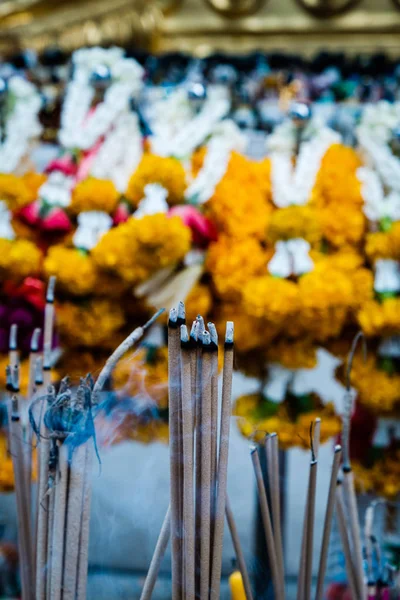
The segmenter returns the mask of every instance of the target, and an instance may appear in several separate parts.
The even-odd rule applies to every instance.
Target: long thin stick
[[[325,576],[327,563],[329,544],[332,526],[333,515],[334,511],[338,472],[339,472],[342,451],[341,446],[336,446],[335,451],[332,468],[328,495],[325,516],[320,556],[316,593],[315,600],[322,600],[323,596]]]
[[[280,579],[281,579],[281,584],[284,590],[284,563],[281,526],[280,501],[279,461],[278,436],[274,433],[265,437],[265,446],[271,497],[272,520],[276,553]]]
[[[251,452],[251,456],[257,485],[259,502],[260,506],[266,541],[274,591],[274,598],[277,600],[282,600],[284,592],[280,578],[276,555],[270,514],[263,478],[258,452],[255,447]]]
[[[244,555],[241,545],[239,536],[237,530],[236,525],[230,505],[229,499],[227,495],[225,509],[227,521],[231,536],[238,564],[242,577],[246,596],[246,600],[253,600],[250,580],[245,562]]]
[[[95,404],[98,400],[98,395],[118,362],[123,356],[127,352],[142,338],[147,329],[149,329],[165,310],[166,309],[161,309],[152,316],[150,320],[142,326],[137,328],[121,343],[107,360],[95,383],[92,394],[92,403]]]
[[[193,425],[192,402],[191,359],[192,352],[186,325],[181,325],[181,377],[182,399],[183,463],[183,526],[184,548],[184,556],[183,560],[185,577],[184,586],[184,594],[185,600],[194,600],[195,596],[195,527],[194,504],[193,473]]]
[[[215,521],[212,556],[211,585],[210,596],[211,600],[218,600],[220,596],[220,587],[224,525],[224,515],[226,507],[227,482],[229,443],[231,408],[232,382],[234,353],[233,332],[233,323],[228,321],[226,329],[224,355],[223,377],[220,436],[219,445],[218,474],[218,490],[216,502]]]
[[[343,550],[345,557],[347,576],[351,591],[351,596],[353,600],[359,600],[364,597],[360,595],[357,586],[356,576],[352,559],[352,554],[349,542],[348,535],[347,526],[344,509],[343,492],[341,482],[338,481],[336,491],[336,510],[338,521],[339,530],[341,538]]]
[[[172,599],[177,600],[181,599],[181,572],[182,548],[180,536],[180,515],[179,462],[179,427],[180,391],[180,368],[179,364],[180,346],[180,333],[178,327],[178,317],[176,309],[171,309],[169,317],[168,328],[168,375],[169,397],[169,420],[170,442],[170,467],[171,477],[170,488],[171,510],[171,532],[172,550],[171,555],[172,567]]]
[[[40,437],[38,445],[38,461],[39,465],[38,474],[37,497],[37,521],[36,544],[36,600],[46,600],[46,578],[47,556],[48,515],[48,511],[49,499],[47,494],[48,478],[49,473],[48,468],[50,448],[49,433],[42,416],[40,419]],[[42,402],[47,405],[47,396]]]
[[[202,375],[201,436],[201,511],[200,534],[200,600],[209,600],[210,573],[211,527],[211,425],[212,365],[211,345],[210,334],[204,330],[202,338]]]
[[[39,345],[39,341],[41,330],[40,328],[36,328],[32,334],[29,359],[29,374],[27,400],[28,409],[33,399],[35,387],[36,367],[36,362],[38,354]],[[32,448],[33,432],[32,428],[28,424],[26,439],[26,461],[27,483],[26,483],[28,499],[28,505],[31,506],[32,500]]]
[[[92,488],[91,484],[92,474],[92,463],[94,451],[94,446],[90,439],[86,444],[86,457],[85,476],[82,506],[82,513],[80,531],[79,551],[78,562],[78,575],[76,600],[86,600],[88,569],[88,556],[89,544],[90,522],[90,513]]]
[[[56,490],[55,486],[56,478],[56,464],[53,470],[49,468],[49,487],[46,493],[48,496],[47,529],[47,549],[46,558],[47,562],[45,584],[46,582],[46,599],[51,598],[51,579],[53,560],[53,533],[54,527],[55,505],[55,494]]]
[[[30,524],[25,505],[27,499],[24,497],[25,485],[25,478],[24,459],[22,441],[22,429],[20,419],[18,403],[18,398],[14,395],[12,398],[12,403],[10,429],[10,434],[11,452],[15,477],[15,485],[17,505],[18,537],[18,544],[20,555],[20,565],[22,588],[22,600],[28,600],[33,598],[32,589],[31,541]]]
[[[362,556],[361,537],[361,532],[359,523],[353,473],[351,467],[343,468],[343,490],[347,501],[349,522],[352,545],[352,553],[355,569],[358,589],[361,597],[365,597],[365,586]]]
[[[196,532],[200,532],[201,514],[201,463],[202,441],[202,357],[201,342],[204,330],[204,320],[199,314],[197,318],[197,342],[198,344],[196,362],[196,408],[196,441],[195,464],[195,526]],[[196,589],[196,598],[200,598],[200,536],[196,534],[195,545],[195,561]]]
[[[84,486],[86,459],[86,446],[83,444],[73,450],[70,460],[69,473],[69,478],[68,501],[66,519],[66,535],[63,574],[63,600],[75,600],[76,595],[78,567],[79,542]]]
[[[306,542],[307,544],[305,566],[305,589],[304,596],[305,600],[310,600],[311,596],[312,572],[313,544],[314,533],[315,511],[316,484],[317,474],[317,468],[318,464],[317,460],[312,460],[310,464],[309,489],[309,492],[307,500],[307,535]]]
[[[140,599],[141,600],[150,600],[156,583],[162,560],[164,556],[170,535],[170,506],[169,506],[159,535],[154,553],[150,565]]]
[[[19,355],[18,351],[17,338],[18,328],[16,324],[12,324],[10,329],[9,344],[9,364],[12,371],[19,363]]]
[[[213,560],[213,546],[216,512],[217,480],[217,475],[218,459],[217,455],[218,441],[217,437],[218,423],[218,362],[218,336],[216,328],[213,323],[208,323],[208,328],[210,333],[211,345],[213,349],[212,353],[211,380],[211,559],[211,569]]]
[[[51,600],[61,600],[62,594],[61,592],[63,569],[66,510],[68,486],[68,447],[63,443],[59,450],[59,458],[58,471],[56,479],[55,493],[54,514],[52,552],[51,563]]]

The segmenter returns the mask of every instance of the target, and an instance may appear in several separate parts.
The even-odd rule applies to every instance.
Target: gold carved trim
[[[329,18],[341,15],[353,9],[362,0],[295,0],[300,7],[315,17],[320,18]]]
[[[223,16],[233,18],[252,15],[258,12],[265,4],[268,0],[204,0],[207,5],[212,9]]]

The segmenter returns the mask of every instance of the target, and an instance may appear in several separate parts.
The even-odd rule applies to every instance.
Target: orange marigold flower
[[[294,238],[304,238],[312,245],[317,244],[321,238],[321,232],[319,224],[315,217],[315,212],[311,207],[307,206],[290,206],[286,208],[278,209],[273,212],[271,216],[267,232],[267,239],[273,244],[280,240],[288,240]]]
[[[73,191],[70,205],[67,209],[76,214],[86,211],[99,211],[111,213],[115,210],[119,199],[119,194],[113,182],[109,180],[103,180],[90,177],[85,180],[77,184]]]
[[[178,159],[170,157],[162,157],[151,154],[145,154],[142,159],[137,169],[131,177],[125,195],[135,208],[143,198],[145,186],[152,183],[157,183],[164,187],[168,192],[167,202],[172,205],[183,202],[184,194],[186,186],[186,177],[184,168],[182,164]]]
[[[10,278],[19,280],[29,276],[39,274],[41,268],[42,254],[35,244],[28,240],[19,239],[11,240],[0,238],[0,272]]]
[[[366,239],[366,254],[372,263],[378,259],[383,259],[390,258],[396,260],[400,260],[400,222],[395,222],[387,232],[379,232],[367,234]]]
[[[65,291],[74,295],[84,295],[92,293],[95,289],[97,281],[97,270],[95,265],[90,256],[74,248],[67,248],[63,246],[54,246],[50,248],[44,262],[44,270],[47,277],[53,275],[57,275],[57,284]]]
[[[374,300],[371,300],[364,303],[357,315],[358,321],[362,329],[367,336],[385,336],[396,335],[400,330],[400,298],[390,298],[380,303]]]

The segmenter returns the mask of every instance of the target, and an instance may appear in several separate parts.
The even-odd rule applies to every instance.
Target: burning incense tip
[[[56,277],[52,275],[49,279],[46,295],[46,302],[51,304],[54,303],[54,294],[56,281]]]
[[[193,338],[194,341],[197,341],[198,337],[198,325],[197,321],[193,321],[191,330],[190,337]]]
[[[228,321],[226,324],[225,344],[233,344],[234,336],[234,324],[232,321]]]
[[[171,326],[176,326],[177,324],[178,317],[178,313],[176,308],[171,308],[169,314],[169,321],[168,325]]]
[[[275,432],[274,432],[270,434],[269,435],[270,438],[274,438],[277,437],[277,433]]]
[[[11,417],[13,421],[19,420],[19,407],[18,398],[17,396],[13,396],[11,400],[11,409],[12,413]]]
[[[42,373],[43,365],[43,360],[41,356],[36,357],[35,366],[35,385],[39,385],[43,383],[43,371]]]
[[[185,306],[183,302],[181,300],[178,305],[178,320],[183,323],[184,323],[186,319]]]
[[[38,352],[39,346],[39,341],[41,332],[41,328],[36,328],[33,333],[32,335],[30,349],[31,352]]]
[[[203,317],[200,315],[198,315],[196,321],[197,319],[198,325],[198,331],[200,332],[204,331],[205,327],[205,323]]]
[[[17,350],[17,335],[18,327],[16,324],[12,324],[11,326],[9,340],[9,350]]]
[[[341,444],[340,446],[339,444],[335,446],[334,451],[336,453],[338,453],[342,451],[342,449]]]
[[[218,348],[218,334],[215,326],[214,323],[210,322],[208,324],[209,333],[210,331],[211,343],[215,344]]]
[[[10,365],[7,365],[6,368],[6,387],[7,391],[14,391],[13,380],[12,371]]]
[[[211,344],[211,337],[209,332],[205,330],[204,330],[202,334],[202,342],[204,346],[207,346]]]
[[[187,327],[186,325],[182,324],[180,327],[180,338],[182,343],[185,343],[189,342],[189,337]]]

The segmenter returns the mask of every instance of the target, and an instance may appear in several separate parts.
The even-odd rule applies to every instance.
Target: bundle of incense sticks
[[[19,391],[19,378],[17,328],[13,325],[10,336],[9,365],[7,369],[7,388],[10,395],[9,444],[13,462],[17,507],[18,541],[23,600],[82,600],[86,598],[91,490],[91,476],[92,454],[96,450],[93,408],[106,381],[119,358],[139,341],[146,331],[164,310],[158,311],[145,325],[134,330],[109,358],[95,383],[88,374],[76,389],[71,388],[67,377],[62,380],[57,391],[51,384],[51,346],[54,318],[54,278],[49,283],[45,313],[43,358],[38,351],[40,331],[35,330],[32,338],[28,392],[29,419],[24,423],[24,406]],[[32,433],[37,437],[37,493],[32,503]]]
[[[227,323],[224,344],[224,361],[222,375],[222,392],[220,398],[218,388],[218,336],[214,324],[209,323],[207,329],[201,316],[192,324],[190,335],[185,323],[185,308],[182,302],[170,311],[168,329],[170,459],[170,504],[160,534],[141,596],[142,600],[151,598],[163,555],[171,537],[172,600],[216,600],[220,598],[220,588],[224,523],[226,516],[248,600],[252,600],[252,594],[244,557],[233,516],[227,497],[227,476],[234,346],[232,321]]]

